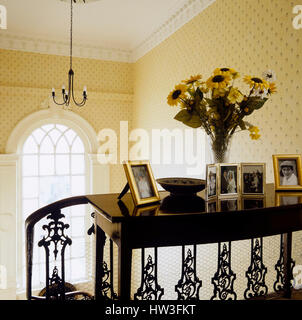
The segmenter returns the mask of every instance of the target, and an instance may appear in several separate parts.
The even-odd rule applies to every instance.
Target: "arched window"
[[[86,175],[87,169],[87,155],[83,142],[77,133],[71,128],[61,124],[54,123],[50,123],[41,126],[32,131],[25,141],[22,148],[21,155],[21,199],[22,225],[24,225],[27,216],[39,208],[58,200],[67,197],[86,194],[87,188],[86,189],[87,182]],[[88,228],[86,206],[77,206],[61,210],[66,217],[66,221],[70,226],[70,234],[73,240],[71,248],[66,250],[66,269],[67,281],[74,283],[81,282],[87,280],[89,272],[87,261],[87,249],[88,242],[86,238]],[[44,252],[37,247],[33,266],[33,288],[40,289],[45,277],[45,259]],[[25,288],[25,259],[23,254],[22,265],[22,270],[21,289]],[[35,232],[35,237],[38,241],[42,235],[43,229],[38,227],[37,230],[40,234]],[[25,252],[25,242],[23,241],[23,252]],[[26,239],[23,235],[22,239]]]

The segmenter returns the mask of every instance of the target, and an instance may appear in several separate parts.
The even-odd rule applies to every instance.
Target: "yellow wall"
[[[277,74],[277,83],[278,93],[272,96],[271,100],[266,103],[263,108],[246,119],[259,127],[261,131],[261,139],[257,141],[251,141],[246,131],[238,133],[232,143],[231,156],[231,161],[238,162],[262,161],[267,163],[267,181],[273,181],[272,154],[281,153],[302,153],[301,126],[301,117],[302,85],[301,81],[302,59],[301,30],[295,30],[292,26],[292,9],[297,3],[287,0],[218,0],[138,61],[135,65],[134,108],[134,126],[144,127],[149,129],[153,127],[184,127],[184,125],[172,119],[179,109],[167,106],[166,97],[176,84],[192,75],[201,73],[205,81],[216,67],[232,67],[242,74],[261,76],[262,72],[268,69],[273,69]]]
[[[0,50],[0,153],[4,153],[8,137],[13,129],[20,120],[32,113],[39,110],[41,105],[51,94],[52,87],[56,88],[57,95],[61,92],[61,87],[64,82],[67,88],[67,76],[69,68],[69,57],[4,50]],[[88,100],[84,108],[80,109],[73,107],[73,111],[79,114],[90,123],[97,133],[104,128],[110,128],[119,133],[120,120],[128,120],[131,128],[133,97],[133,64],[80,58],[73,58],[73,69],[75,73],[75,89],[79,90],[76,95],[80,100],[82,88],[86,85],[88,92]],[[120,179],[124,176],[122,165],[111,165],[111,191],[117,192],[122,188],[124,181]]]
[[[301,136],[299,130],[301,123],[301,51],[301,30],[294,30],[292,26],[292,9],[296,2],[285,0],[218,0],[134,64],[78,58],[73,58],[76,89],[81,90],[86,84],[90,97],[84,109],[74,111],[81,114],[93,127],[96,132],[105,127],[113,129],[119,133],[119,120],[129,120],[129,127],[152,128],[185,128],[182,124],[172,119],[178,110],[167,105],[166,98],[174,85],[194,74],[201,73],[204,79],[209,77],[214,68],[227,66],[235,68],[242,74],[260,75],[266,69],[273,69],[277,74],[278,93],[272,96],[262,109],[248,118],[261,129],[261,140],[251,141],[247,132],[242,132],[237,135],[232,144],[231,161],[263,161],[268,164],[267,179],[272,182],[273,176],[271,155],[277,153],[300,153],[302,149]],[[39,109],[41,104],[48,96],[53,85],[59,93],[61,84],[67,84],[67,75],[69,64],[69,57],[4,50],[0,50],[0,153],[4,153],[8,136],[17,123],[26,116]],[[119,177],[124,177],[120,164],[111,168],[111,191],[118,191],[123,183]],[[104,99],[96,94],[105,93]],[[132,101],[134,93],[134,110]]]

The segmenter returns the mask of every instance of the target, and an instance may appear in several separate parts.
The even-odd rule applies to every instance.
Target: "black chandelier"
[[[75,99],[74,94],[74,72],[72,68],[72,48],[73,20],[73,2],[76,3],[76,0],[70,0],[70,5],[71,3],[70,9],[71,13],[70,18],[71,16],[70,23],[70,68],[68,74],[68,91],[65,90],[65,86],[63,84],[62,88],[62,92],[63,102],[61,103],[57,102],[55,98],[55,90],[56,89],[52,88],[52,94],[53,100],[57,105],[61,105],[69,106],[71,99],[76,106],[81,107],[85,105],[87,98],[87,89],[88,88],[84,87],[83,92],[83,98],[81,102],[77,102]],[[84,4],[86,2],[83,0]]]

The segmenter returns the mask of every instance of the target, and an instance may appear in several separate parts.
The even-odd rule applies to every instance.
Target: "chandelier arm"
[[[83,100],[79,103],[77,102],[74,96],[74,77],[72,76],[71,88],[72,96],[73,101],[76,106],[81,107],[84,105],[86,100],[84,96]]]
[[[53,100],[55,104],[62,106],[62,105],[66,104],[65,100],[64,99],[63,103],[59,103],[56,101],[54,96],[53,95]]]

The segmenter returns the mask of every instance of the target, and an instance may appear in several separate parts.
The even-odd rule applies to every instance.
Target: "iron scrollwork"
[[[234,290],[233,285],[234,287],[234,282],[236,278],[236,274],[231,270],[231,242],[229,242],[229,248],[228,250],[226,244],[223,244],[221,252],[221,243],[218,243],[218,269],[213,278],[212,279],[212,283],[214,286],[214,294],[211,298],[211,300],[237,300],[237,295]]]
[[[38,247],[44,247],[45,251],[46,259],[46,296],[54,296],[58,297],[60,294],[63,300],[65,292],[64,282],[65,284],[65,265],[64,261],[65,251],[66,246],[72,244],[72,240],[65,234],[65,230],[69,228],[69,225],[59,220],[65,217],[60,210],[57,210],[47,216],[47,219],[51,220],[48,225],[43,225],[42,229],[47,231],[47,235],[42,238],[38,243]],[[61,276],[60,278],[58,269],[55,264],[51,278],[50,276],[49,271],[49,267],[50,247],[53,242],[54,249],[53,250],[54,258],[55,262],[60,248],[61,254]]]
[[[275,292],[279,292],[283,290],[284,290],[285,279],[284,268],[284,249],[283,236],[281,233],[280,240],[280,255],[278,260],[275,266],[275,269],[277,273],[276,280],[274,283],[273,287],[275,291]],[[291,259],[290,262],[291,266],[290,269],[291,275],[291,279],[293,279],[293,269],[295,265],[295,261]]]
[[[182,252],[183,261],[182,266],[182,274],[181,279],[177,282],[179,283],[175,286],[175,290],[178,294],[178,300],[199,300],[199,291],[202,285],[202,281],[197,277],[196,272],[196,245],[194,245],[194,257],[191,251],[192,250],[188,249],[186,258],[184,260],[184,245]]]
[[[251,239],[251,263],[246,274],[247,279],[248,277],[248,284],[247,288],[244,293],[245,299],[266,295],[268,291],[268,287],[265,283],[265,276],[267,272],[267,269],[263,263],[263,239],[261,238],[259,243],[259,239]]]
[[[134,300],[160,300],[164,293],[164,289],[160,287],[157,281],[157,248],[155,248],[155,262],[153,263],[152,257],[149,255],[147,259],[147,263],[144,267],[145,256],[144,251],[146,249],[142,249],[142,270],[141,285],[138,289],[134,296]]]

